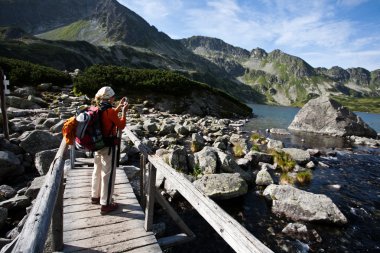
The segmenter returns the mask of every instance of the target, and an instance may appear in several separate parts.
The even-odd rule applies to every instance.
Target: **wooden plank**
[[[111,245],[107,245],[100,247],[95,247],[94,249],[99,251],[102,252],[124,252],[129,251],[134,249],[138,249],[145,245],[151,245],[151,247],[155,247],[158,252],[162,252],[160,248],[157,243],[156,239],[152,236],[143,236],[145,237],[141,237],[131,240],[125,241],[120,243],[116,243]]]
[[[134,240],[143,238],[144,241],[147,240],[154,242],[155,238],[150,238],[153,233],[148,233],[142,229],[138,230],[135,229],[132,233],[129,231],[116,232],[112,231],[112,234],[104,230],[102,234],[88,238],[80,240],[72,241],[65,245],[69,246],[64,248],[65,252],[71,252],[70,248],[76,248],[78,247],[96,249],[105,246],[113,246],[113,245],[121,242],[125,243],[129,241],[134,241]]]
[[[130,213],[127,217],[124,215],[119,215],[123,212],[119,211],[115,211],[105,216],[100,216],[95,219],[91,219],[89,218],[77,220],[74,222],[68,221],[64,221],[64,230],[67,231],[80,229],[84,228],[95,227],[113,223],[118,223],[127,220],[136,219],[143,220],[144,218],[144,214],[139,212],[140,213]]]
[[[131,231],[131,232],[136,229],[142,229],[142,224],[140,220],[124,220],[124,221],[117,223],[109,224],[102,226],[88,228],[73,230],[66,232],[63,233],[65,243],[70,245],[70,242],[89,238],[102,235],[103,234],[107,231],[118,232],[127,231]]]
[[[75,221],[81,219],[87,219],[92,217],[96,217],[100,216],[100,207],[98,204],[98,209],[86,210],[78,212],[72,213],[66,213],[65,215],[65,219],[69,222]],[[119,202],[119,206],[118,210],[112,212],[112,215],[118,215],[128,217],[129,215],[141,213],[141,209],[138,205],[124,204],[120,204]]]

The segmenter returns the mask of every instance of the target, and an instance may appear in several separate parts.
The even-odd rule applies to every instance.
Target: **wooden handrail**
[[[3,248],[1,252],[38,253],[43,252],[50,225],[52,223],[53,246],[55,251],[61,250],[63,247],[63,233],[62,229],[63,219],[62,221],[63,206],[60,202],[63,200],[63,196],[58,196],[63,194],[62,184],[63,180],[64,161],[63,158],[67,148],[65,140],[64,138],[61,143],[58,151],[54,159],[46,176],[45,181],[38,194],[34,204],[23,228],[17,239],[9,246]]]
[[[146,150],[150,150],[126,127],[125,132],[129,138],[142,153],[146,156],[148,160],[166,179],[170,181],[171,185],[175,187],[178,191],[199,213],[215,230],[236,252],[249,253],[255,252],[259,253],[269,253],[273,252],[269,248],[256,238],[245,228],[215,203],[213,200],[206,196],[181,174],[175,171],[174,169],[164,162],[162,158],[156,155],[152,155]],[[148,219],[152,219],[152,214],[148,213],[145,214]],[[149,176],[149,180],[156,177]],[[150,186],[156,182],[149,182]],[[152,196],[148,196],[148,198],[152,198]],[[148,224],[152,223],[148,220]]]

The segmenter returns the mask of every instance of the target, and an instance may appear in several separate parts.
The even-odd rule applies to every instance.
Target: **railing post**
[[[145,209],[145,222],[144,227],[146,231],[152,231],[153,219],[155,196],[155,188],[156,174],[156,170],[153,165],[149,162],[149,184],[147,196],[147,201]]]
[[[9,132],[8,123],[7,110],[5,101],[5,97],[4,76],[3,71],[0,67],[0,95],[1,109],[3,121],[3,131],[5,139],[9,140]]]
[[[52,250],[55,251],[61,251],[63,248],[63,202],[64,186],[63,181],[64,183],[64,178],[62,175],[60,185],[55,207],[54,208],[54,214],[53,212],[51,227],[52,231]]]
[[[70,146],[70,159],[71,169],[74,169],[75,165],[75,146],[74,146],[75,144],[71,145]]]
[[[146,203],[146,195],[145,191],[146,177],[146,159],[143,153],[142,155],[141,153],[140,158],[140,192],[141,202],[141,206],[144,210]]]

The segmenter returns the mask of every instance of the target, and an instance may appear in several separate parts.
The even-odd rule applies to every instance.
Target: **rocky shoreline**
[[[221,200],[234,198],[246,194],[249,187],[259,187],[272,206],[272,212],[285,217],[295,222],[322,222],[339,225],[349,222],[333,202],[327,196],[309,193],[291,185],[291,181],[301,184],[299,174],[324,166],[322,162],[316,163],[314,157],[320,155],[320,151],[313,149],[308,150],[285,148],[281,141],[266,138],[257,133],[244,133],[240,131],[246,120],[235,120],[223,118],[193,116],[189,114],[180,115],[159,111],[148,100],[140,103],[132,104],[128,114],[128,127],[151,149],[178,172],[183,174],[200,190],[212,198]],[[0,242],[1,247],[16,237],[21,230],[30,209],[58,148],[62,138],[61,129],[65,120],[75,114],[76,106],[89,102],[87,97],[74,97],[69,86],[63,90],[45,83],[36,88],[27,87],[14,90],[11,96],[7,97],[9,123],[11,135],[9,141],[0,135],[0,228],[2,232]],[[128,158],[137,155],[138,151],[123,134],[121,149],[121,164],[128,164]],[[158,173],[156,186],[161,188],[168,198],[175,198],[178,194],[167,179]],[[286,154],[295,162],[291,170],[287,171],[286,181],[282,176],[284,167],[281,163],[279,153]],[[376,139],[348,136],[353,143],[379,147],[380,141]],[[305,229],[303,224],[290,225],[285,229],[297,239]],[[285,129],[271,129],[278,134],[289,134]]]

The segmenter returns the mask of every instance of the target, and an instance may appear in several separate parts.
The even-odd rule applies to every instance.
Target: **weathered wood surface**
[[[44,248],[55,205],[62,180],[64,163],[62,159],[67,148],[64,138],[56,155],[46,176],[44,184],[41,188],[30,213],[14,247],[12,252],[42,252]],[[62,222],[62,220],[57,220],[53,223],[56,225]],[[59,215],[54,217],[59,219]],[[59,236],[56,233],[55,236]]]
[[[88,252],[162,252],[153,233],[144,231],[144,222],[145,216],[135,196],[124,171],[121,169],[116,169],[116,179],[114,195],[115,202],[119,204],[119,209],[106,215],[100,215],[100,205],[94,205],[90,203],[91,184],[92,168],[77,169],[69,170],[66,182],[66,187],[64,197],[64,231],[63,235],[64,243],[64,247],[63,252],[75,252],[79,251]]]

